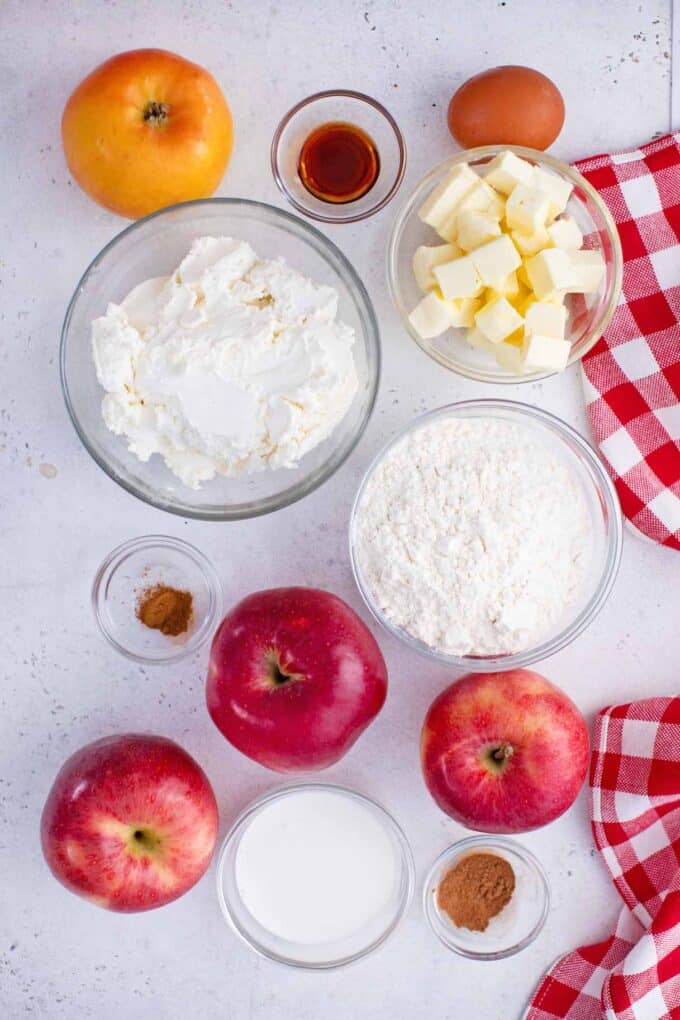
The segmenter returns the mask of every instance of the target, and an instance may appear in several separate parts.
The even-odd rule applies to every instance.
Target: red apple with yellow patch
[[[204,772],[188,753],[168,738],[148,735],[129,734],[104,738],[82,748],[67,760],[56,777],[40,819],[43,854],[55,877],[68,889],[102,907],[121,912],[143,911],[167,904],[189,890],[204,874],[213,855],[218,829],[218,812],[214,793]]]
[[[442,810],[469,829],[492,833],[515,833],[535,829],[556,819],[574,803],[586,777],[589,759],[589,736],[586,724],[576,705],[558,688],[536,672],[526,670],[513,670],[501,673],[470,674],[453,683],[436,698],[426,716],[421,737],[421,762],[427,788]]]

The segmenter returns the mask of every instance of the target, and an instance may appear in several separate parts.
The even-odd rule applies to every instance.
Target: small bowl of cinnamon
[[[210,637],[221,609],[222,597],[221,585],[214,569],[202,552],[184,541],[168,536],[144,536],[121,544],[107,556],[97,572],[92,589],[92,603],[96,619],[103,634],[118,651],[137,662],[160,664],[175,661],[193,653]]]
[[[443,944],[458,954],[472,959],[495,960],[511,956],[527,947],[538,936],[546,921],[550,904],[548,881],[542,866],[532,853],[515,841],[501,836],[476,836],[459,841],[446,849],[435,861],[424,885],[423,898],[424,911],[432,929]]]

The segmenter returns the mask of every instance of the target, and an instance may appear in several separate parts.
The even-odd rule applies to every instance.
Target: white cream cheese
[[[147,280],[134,288],[120,304],[109,304],[106,314],[92,323],[92,347],[98,380],[106,391],[101,408],[108,429],[126,437],[130,451],[144,461],[157,452],[182,482],[193,488],[216,476],[295,466],[302,457],[327,437],[345,415],[357,391],[358,381],[352,351],[354,331],[337,319],[337,293],[332,287],[316,284],[289,267],[283,260],[260,260],[249,244],[232,238],[199,237],[189,252],[171,276]]]

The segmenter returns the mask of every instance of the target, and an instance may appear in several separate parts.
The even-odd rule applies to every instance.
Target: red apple
[[[539,674],[526,670],[513,670],[508,672],[468,675],[453,683],[436,698],[426,715],[421,738],[421,760],[426,786],[441,809],[468,828],[491,833],[513,833],[534,829],[553,821],[571,806],[584,782],[589,762],[589,738],[586,723],[576,706],[562,691]]]
[[[170,739],[148,735],[128,734],[104,738],[86,746],[67,759],[57,776],[46,801],[41,820],[41,837],[44,856],[55,877],[73,892],[102,907],[121,912],[136,912],[158,907],[176,899],[192,887],[205,873],[213,854],[218,828],[218,812],[214,793],[204,772],[188,753]]]
[[[324,769],[340,759],[380,711],[387,693],[387,669],[379,647],[368,628],[348,605],[331,593],[311,588],[294,587],[267,590],[249,595],[225,616],[213,640],[206,689],[207,704],[211,717],[224,736],[244,754],[271,769],[282,772]]]

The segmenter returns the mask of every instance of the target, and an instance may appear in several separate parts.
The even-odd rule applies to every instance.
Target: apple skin
[[[57,879],[71,891],[104,908],[120,912],[146,911],[166,904],[188,891],[205,874],[214,850],[218,828],[218,810],[212,787],[199,765],[180,746],[167,738],[141,734],[127,734],[103,738],[80,749],[64,763],[50,790],[41,818],[41,843],[46,862]]]
[[[206,688],[207,707],[214,722],[229,742],[248,757],[273,770],[285,773],[324,769],[341,759],[382,708],[387,694],[387,670],[379,646],[366,625],[346,603],[329,592],[311,588],[291,587],[260,591],[245,598],[225,616],[213,639]]]
[[[575,704],[558,688],[536,672],[521,669],[498,673],[467,675],[450,685],[434,700],[426,716],[421,737],[421,764],[427,788],[442,810],[469,829],[491,833],[518,833],[538,828],[556,819],[572,805],[585,781],[589,760],[589,736],[586,723]]]

